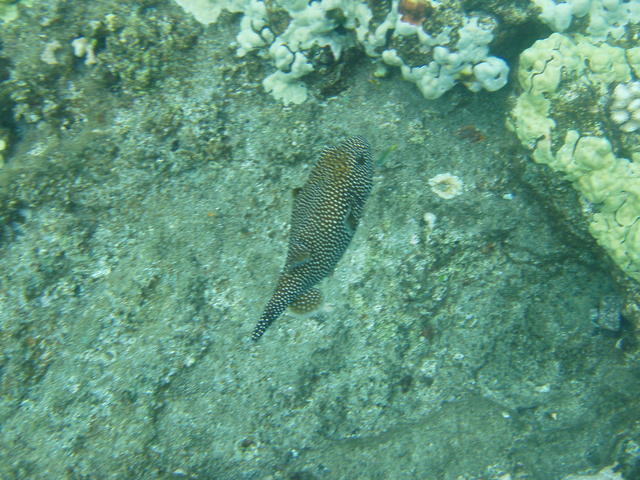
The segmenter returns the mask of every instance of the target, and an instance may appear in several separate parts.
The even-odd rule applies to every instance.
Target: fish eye
[[[363,164],[367,162],[369,157],[368,156],[366,153],[361,153],[357,155],[356,160],[358,164]]]

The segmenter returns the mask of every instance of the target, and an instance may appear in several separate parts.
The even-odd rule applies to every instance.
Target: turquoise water
[[[589,234],[583,211],[589,208],[568,182],[545,166],[534,163],[504,122],[519,88],[513,79],[499,91],[472,93],[460,85],[431,101],[396,71],[377,77],[375,63],[355,47],[342,58],[303,78],[308,100],[286,106],[264,91],[262,81],[274,68],[259,50],[238,58],[234,43],[242,16],[226,13],[206,28],[170,1],[82,2],[22,0],[18,19],[0,24],[0,137],[5,143],[0,181],[0,477],[4,479],[462,479],[632,479],[640,477],[640,442],[637,284],[620,272]],[[303,315],[284,313],[257,343],[249,339],[284,265],[294,190],[304,184],[322,149],[355,134],[369,139],[375,159],[374,185],[355,236],[333,274],[320,284],[325,301],[317,311]],[[518,51],[550,33],[528,9],[521,36],[503,28],[519,41],[497,40],[496,50],[513,68]],[[96,58],[75,56],[71,41],[86,38]],[[494,2],[462,2],[467,9],[499,9]]]

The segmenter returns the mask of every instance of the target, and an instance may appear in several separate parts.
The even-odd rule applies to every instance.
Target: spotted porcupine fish
[[[355,136],[347,139],[337,146],[324,148],[305,185],[296,191],[294,201],[286,262],[274,292],[252,334],[252,340],[258,340],[269,326],[290,306],[305,310],[319,301],[320,293],[313,287],[325,277],[331,274],[350,243],[362,214],[365,202],[371,190],[373,170],[370,145],[363,137]]]

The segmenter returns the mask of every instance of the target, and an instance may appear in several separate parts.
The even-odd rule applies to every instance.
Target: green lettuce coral
[[[585,36],[554,33],[546,39],[538,41],[521,54],[517,76],[523,92],[517,99],[507,124],[525,146],[533,151],[534,160],[562,173],[588,201],[597,206],[597,213],[590,213],[590,232],[623,271],[636,280],[640,280],[640,148],[638,144],[639,133],[620,131],[608,118],[610,93],[616,85],[640,76],[640,47],[625,48],[604,43],[598,43]],[[619,151],[624,151],[631,159],[622,158]]]

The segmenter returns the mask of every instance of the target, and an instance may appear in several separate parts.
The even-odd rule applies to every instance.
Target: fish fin
[[[323,300],[322,294],[319,290],[315,288],[311,288],[304,293],[297,297],[297,299],[288,307],[295,313],[302,314],[311,312],[315,310],[322,304]]]
[[[349,235],[353,236],[357,227],[359,220],[358,216],[352,207],[351,207],[345,216],[344,221],[345,230],[347,231]]]

